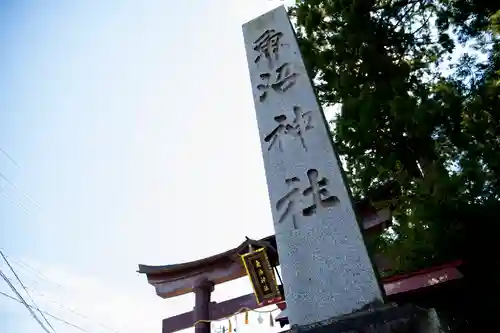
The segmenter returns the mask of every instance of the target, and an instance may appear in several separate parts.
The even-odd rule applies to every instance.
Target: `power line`
[[[95,324],[108,331],[115,333],[119,333],[119,332],[97,321],[93,320],[86,316],[64,305],[49,299],[50,302],[56,305],[62,309],[64,309],[88,321]],[[47,295],[39,293],[38,294],[43,297]]]
[[[7,183],[8,183],[16,190],[31,201],[40,211],[44,211],[43,210],[39,204],[27,193],[22,190],[18,187],[9,179],[2,173],[0,171],[0,178],[4,179]]]
[[[19,168],[19,166],[17,162],[4,150],[1,148],[0,147],[0,152],[1,152],[15,165]]]
[[[115,333],[119,333],[118,331],[98,321],[92,319],[63,304],[56,302],[50,298],[50,296],[40,292],[35,288],[29,287],[25,288],[31,291],[31,292],[43,297],[47,297],[47,301],[48,301],[56,305],[60,308],[70,312],[86,320],[91,323],[101,327],[103,329]],[[49,278],[36,269],[21,260],[5,254],[2,248],[0,248],[0,252],[2,256],[6,257],[11,263],[18,265],[22,268],[26,269],[30,273],[36,275],[36,278],[47,282],[54,285],[58,288],[64,289],[61,285],[54,281]],[[41,311],[46,314],[47,313],[39,309],[37,310]],[[32,282],[36,283],[36,279]]]
[[[36,269],[19,259],[17,259],[4,253],[4,254],[9,260],[28,272],[29,272],[35,275],[39,279],[53,285],[58,288],[62,288],[62,286],[49,278]],[[4,251],[1,249],[0,247],[0,251]]]
[[[41,211],[43,211],[42,207],[27,193],[19,188],[2,173],[0,171],[0,178],[4,179],[9,184],[20,193],[27,198]],[[0,152],[4,154],[15,166],[19,168],[19,164],[7,153],[4,149],[0,148]]]
[[[1,192],[15,205],[19,208],[23,210],[31,216],[33,216],[33,213],[27,208],[22,204],[16,200],[2,188],[0,188],[0,192]]]
[[[38,307],[32,297],[23,283],[14,269],[9,262],[6,257],[0,249],[0,254],[14,275],[17,280],[24,290],[32,302],[34,306],[38,311],[49,327],[51,328],[54,333],[56,333],[55,329],[53,327]]]
[[[49,313],[45,311],[42,311],[44,314],[54,319],[67,325],[71,326],[84,332],[90,333],[90,332],[84,329],[79,326],[60,318]],[[0,291],[0,295],[2,295],[6,297],[19,303],[23,303],[22,302],[15,298],[5,293],[1,292]],[[28,305],[31,309],[32,307]]]
[[[31,315],[37,322],[42,328],[46,333],[51,333],[40,320],[36,315],[36,314],[33,310],[30,305],[26,303],[26,302],[22,296],[17,290],[16,288],[2,271],[0,268],[0,275],[9,286],[11,289],[16,295],[21,303],[27,308]]]

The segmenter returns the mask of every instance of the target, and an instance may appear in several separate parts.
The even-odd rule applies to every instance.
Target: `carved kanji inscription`
[[[283,151],[282,144],[282,140],[284,136],[290,136],[294,138],[298,138],[304,150],[307,152],[307,147],[304,136],[304,133],[314,128],[312,121],[312,111],[303,112],[300,106],[293,106],[293,119],[289,120],[284,113],[273,118],[278,124],[264,139],[265,143],[269,143],[268,150],[269,152],[275,145],[281,152]]]
[[[281,43],[281,38],[283,37],[283,33],[275,30],[276,29],[268,29],[254,41],[253,46],[254,51],[258,52],[260,54],[255,58],[254,63],[258,64],[263,57],[268,61],[268,67],[271,68],[272,66],[273,60],[279,60],[279,52],[280,48],[284,46],[288,46],[288,44]]]
[[[259,97],[260,102],[264,102],[268,96],[268,92],[271,90],[279,94],[282,94],[295,85],[298,74],[293,70],[292,64],[288,63],[283,63],[282,65],[272,72],[268,72],[260,74],[260,77],[263,82],[262,84],[257,85],[257,88],[261,93]]]
[[[290,218],[295,229],[297,228],[296,218],[298,214],[307,217],[312,216],[317,213],[318,209],[332,207],[339,202],[339,198],[331,194],[328,188],[329,180],[325,177],[320,177],[319,172],[315,169],[310,169],[306,171],[307,181],[307,186],[300,186],[301,180],[298,176],[285,179],[285,183],[289,186],[290,190],[279,199],[276,203],[276,209],[280,212],[279,223],[283,222],[285,219]]]

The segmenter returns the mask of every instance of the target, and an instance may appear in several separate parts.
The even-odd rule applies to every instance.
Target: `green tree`
[[[373,189],[385,184],[397,184],[399,188],[395,213],[397,222],[390,234],[383,235],[376,243],[378,249],[394,260],[395,272],[412,270],[453,259],[463,259],[467,264],[464,269],[468,284],[463,301],[472,307],[481,304],[496,303],[500,289],[500,264],[497,244],[500,228],[500,3],[495,1],[469,0],[307,0],[291,8],[290,12],[305,62],[315,82],[320,102],[324,107],[340,105],[340,112],[334,121],[333,137],[340,155],[345,159],[349,178],[354,195],[363,198]],[[480,321],[487,321],[491,312],[484,308]],[[479,319],[471,315],[457,323]]]
[[[393,231],[397,237],[383,237],[378,248],[394,258],[396,271],[410,270],[445,260],[475,256],[464,249],[464,241],[482,241],[474,238],[471,227],[479,220],[493,220],[498,217],[500,186],[499,92],[500,46],[498,40],[500,3],[475,0],[309,0],[296,5],[290,9],[305,62],[315,83],[322,106],[341,105],[340,115],[335,119],[334,140],[341,156],[345,158],[349,177],[354,194],[363,198],[372,188],[395,181],[400,188],[395,216],[398,224]],[[457,59],[456,54],[465,47],[465,51]]]

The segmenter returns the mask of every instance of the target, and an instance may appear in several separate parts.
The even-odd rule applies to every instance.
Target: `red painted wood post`
[[[193,313],[194,315],[194,321],[196,322],[200,320],[210,320],[210,304],[211,292],[214,290],[214,286],[213,282],[206,280],[198,281],[192,290],[195,294],[195,305]],[[195,333],[210,333],[211,327],[210,322],[200,322],[195,325]]]

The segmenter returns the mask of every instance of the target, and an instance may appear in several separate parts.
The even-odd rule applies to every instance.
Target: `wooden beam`
[[[389,281],[384,283],[384,288],[387,295],[393,295],[407,292],[439,284],[448,281],[460,279],[464,276],[462,274],[456,267],[444,267],[431,272],[426,272],[422,274],[407,277],[400,280]]]
[[[203,270],[188,277],[172,281],[166,281],[158,280],[153,277],[148,277],[148,282],[155,287],[157,295],[163,298],[168,298],[185,294],[191,292],[194,285],[198,280],[206,279],[213,282],[214,284],[218,284],[237,279],[246,276],[246,273],[241,263],[227,260],[229,261],[225,266],[218,266],[207,267]]]
[[[192,311],[188,312],[174,316],[169,318],[163,319],[162,328],[162,333],[169,333],[178,331],[194,326],[193,313]]]
[[[253,310],[262,307],[256,303],[255,295],[252,293],[247,295],[241,296],[221,303],[211,302],[210,305],[210,319],[213,320],[224,318],[236,312],[242,308],[247,308]],[[193,311],[183,313],[169,318],[163,319],[162,332],[165,333],[169,333],[192,327],[194,324],[193,315]]]

